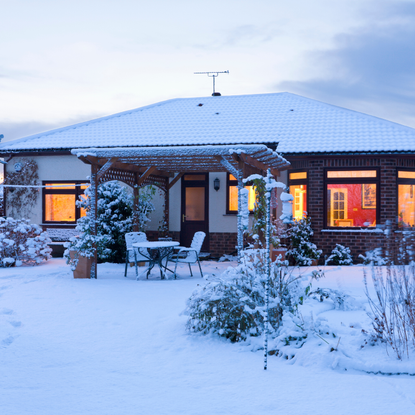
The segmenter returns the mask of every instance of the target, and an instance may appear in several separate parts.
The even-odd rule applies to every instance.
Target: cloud
[[[285,81],[278,85],[278,90],[287,90],[340,105],[344,103],[354,105],[353,109],[372,109],[376,115],[402,122],[409,122],[415,126],[415,70],[415,3],[398,2],[390,7],[383,6],[367,15],[369,21],[366,26],[357,28],[351,33],[340,34],[335,37],[335,47],[329,50],[309,52],[306,66],[313,68],[313,72],[318,71],[321,75],[307,80]]]
[[[4,134],[4,138],[0,142],[4,142],[25,137],[39,133],[63,127],[75,124],[96,118],[97,118],[97,114],[91,115],[85,115],[81,117],[75,117],[64,120],[57,121],[48,123],[35,121],[7,122],[0,122],[0,134]]]
[[[282,33],[282,29],[278,29],[279,25],[274,22],[272,23],[261,26],[249,24],[237,26],[223,34],[221,37],[209,43],[203,44],[198,44],[192,45],[196,48],[205,49],[219,49],[231,47],[239,47],[237,46],[247,47],[251,46],[254,47],[260,44],[272,41],[276,37]]]

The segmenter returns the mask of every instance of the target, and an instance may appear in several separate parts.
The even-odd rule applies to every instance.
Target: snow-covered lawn
[[[195,267],[193,279],[184,274],[182,279],[160,281],[156,272],[150,280],[135,281],[133,268],[125,280],[123,265],[102,264],[98,267],[99,280],[75,280],[63,260],[54,259],[37,267],[0,269],[0,414],[11,415],[36,414],[40,415],[173,414],[205,415],[230,414],[325,414],[415,414],[415,375],[388,376],[369,374],[359,369],[376,368],[409,371],[415,367],[414,362],[397,362],[390,351],[390,358],[377,347],[371,347],[357,355],[361,328],[368,328],[369,321],[366,317],[362,267],[327,268],[326,277],[318,282],[319,286],[342,290],[353,296],[354,307],[348,311],[332,310],[328,303],[316,303],[316,309],[303,312],[326,317],[329,325],[342,337],[338,352],[329,353],[327,344],[304,347],[292,361],[270,356],[268,362],[268,371],[263,371],[263,351],[253,352],[250,345],[234,344],[209,336],[189,335],[185,330],[186,316],[181,315],[187,299],[198,284],[204,284]],[[228,267],[230,263],[203,262],[204,272],[217,274]]]

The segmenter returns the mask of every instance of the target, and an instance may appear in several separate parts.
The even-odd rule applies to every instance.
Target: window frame
[[[329,226],[328,214],[327,185],[332,184],[355,184],[376,183],[376,224],[380,224],[380,215],[381,203],[380,199],[381,193],[381,186],[380,167],[369,167],[332,167],[324,168],[323,189],[323,207],[324,205],[323,214],[323,229],[340,229],[344,230],[353,229],[361,229],[361,226],[352,226],[348,227],[334,226]],[[376,177],[346,178],[328,178],[328,172],[331,171],[369,171],[367,170],[376,171]],[[377,226],[365,228],[366,229],[373,229]]]
[[[415,185],[415,178],[399,178],[399,171],[403,171],[414,172],[415,174],[415,169],[413,168],[403,168],[400,167],[396,168],[396,216],[398,224],[399,224],[399,185]],[[412,227],[404,227],[404,229],[408,229]]]
[[[78,220],[81,216],[81,209],[75,205],[75,221],[46,221],[46,195],[51,194],[75,195],[75,201],[78,201],[80,195],[84,194],[84,190],[78,185],[86,184],[85,185],[89,186],[90,182],[86,180],[42,180],[42,223],[44,224],[51,225],[55,224],[76,225]],[[71,184],[74,183],[75,185],[75,189],[69,189],[71,188],[63,189],[47,189],[46,186],[48,184],[60,185]]]
[[[305,185],[306,187],[306,196],[307,214],[308,216],[309,204],[309,169],[291,169],[287,171],[288,187],[290,192],[290,186],[301,185]],[[304,180],[304,178],[300,179],[290,179],[290,174],[293,173],[302,173],[305,172],[307,176]],[[293,207],[293,218],[294,216],[294,205]]]

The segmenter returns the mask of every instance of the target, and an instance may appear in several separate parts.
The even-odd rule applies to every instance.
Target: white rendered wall
[[[66,155],[60,155],[58,156],[44,156],[22,157],[16,157],[10,160],[6,167],[6,170],[14,172],[14,164],[18,162],[23,162],[26,160],[31,159],[35,160],[38,165],[39,182],[46,181],[77,180],[86,180],[86,177],[90,175],[90,166],[80,161],[76,156]],[[40,188],[39,191],[36,204],[32,210],[31,214],[27,217],[31,222],[40,224],[42,221],[42,191]],[[6,213],[10,211],[6,205]]]
[[[170,189],[169,198],[169,230],[173,232],[180,232],[181,228],[181,179],[175,183],[173,187]],[[174,179],[170,179],[171,182]]]

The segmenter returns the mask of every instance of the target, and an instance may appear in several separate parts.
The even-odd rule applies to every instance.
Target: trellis
[[[72,153],[85,163],[91,164],[91,180],[92,208],[90,213],[92,217],[92,233],[96,236],[97,196],[97,186],[104,182],[112,180],[119,180],[133,187],[134,191],[134,197],[138,199],[140,186],[151,184],[156,185],[165,192],[165,204],[168,222],[169,198],[169,191],[180,179],[185,173],[206,172],[229,172],[237,178],[239,191],[243,188],[243,178],[255,173],[264,174],[269,170],[274,176],[278,176],[280,171],[288,168],[289,162],[277,153],[263,144],[249,145],[236,145],[200,146],[144,147],[105,148],[72,149]],[[238,255],[243,247],[242,220],[240,199],[238,196]],[[92,262],[91,278],[97,278],[97,257],[95,249],[95,256]],[[138,214],[134,211],[134,224],[137,229]]]

